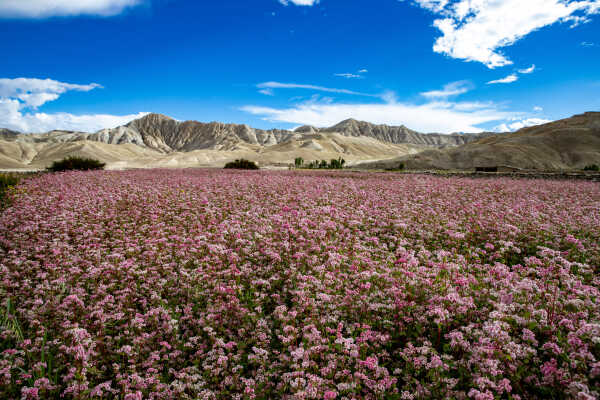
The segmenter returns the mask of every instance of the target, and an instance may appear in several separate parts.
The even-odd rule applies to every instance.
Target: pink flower
[[[36,387],[23,387],[21,391],[22,395],[21,399],[26,400],[32,400],[39,399],[39,389]]]

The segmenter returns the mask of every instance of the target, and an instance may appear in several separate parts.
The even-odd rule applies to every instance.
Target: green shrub
[[[8,191],[13,187],[17,185],[19,178],[13,175],[4,174],[0,174],[0,210],[8,206],[9,199],[8,198]]]
[[[259,168],[257,164],[251,161],[244,159],[236,159],[235,161],[227,163],[224,168],[227,169],[243,169],[254,170],[258,170]]]
[[[97,160],[89,158],[75,157],[68,157],[62,160],[53,162],[53,163],[48,169],[49,171],[54,172],[74,170],[101,170],[105,167],[105,163],[103,163]]]
[[[592,164],[584,167],[584,171],[589,171],[598,172],[600,171],[600,167],[596,164]]]

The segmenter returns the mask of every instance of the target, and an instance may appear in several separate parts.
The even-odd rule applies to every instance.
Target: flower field
[[[598,398],[600,394],[600,186],[596,183],[531,180],[447,178],[388,174],[152,170],[144,171],[47,174],[22,181],[10,206],[0,217],[0,398],[7,399],[337,399],[404,399],[437,398],[475,399]]]

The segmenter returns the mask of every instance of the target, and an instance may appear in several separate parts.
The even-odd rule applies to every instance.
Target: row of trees
[[[318,160],[312,161],[307,164],[304,163],[304,160],[301,156],[295,159],[295,168],[320,169],[343,169],[344,165],[345,165],[346,161],[340,157],[341,158],[335,159],[331,159],[329,163],[325,160]]]

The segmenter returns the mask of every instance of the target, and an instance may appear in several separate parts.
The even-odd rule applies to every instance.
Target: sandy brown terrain
[[[314,134],[298,139],[292,138],[285,142],[269,146],[264,146],[241,143],[229,150],[217,150],[209,149],[164,153],[134,144],[110,144],[86,140],[58,143],[40,143],[0,141],[0,169],[33,170],[44,169],[54,161],[69,156],[93,157],[106,163],[108,169],[154,168],[222,167],[226,162],[239,158],[246,158],[257,162],[262,166],[286,166],[293,163],[296,157],[302,157],[308,161],[343,157],[350,166],[358,161],[387,159],[403,154],[414,154],[423,150],[423,146],[408,144],[399,144],[385,143],[369,137],[348,137],[338,134]]]
[[[590,112],[565,119],[542,125],[522,129],[516,132],[489,136],[461,146],[444,149],[429,149],[414,155],[406,155],[378,162],[361,163],[360,167],[377,169],[394,167],[403,162],[408,169],[426,170],[430,169],[469,170],[478,167],[487,167],[504,166],[522,169],[555,170],[579,169],[591,164],[600,164],[600,112]]]

